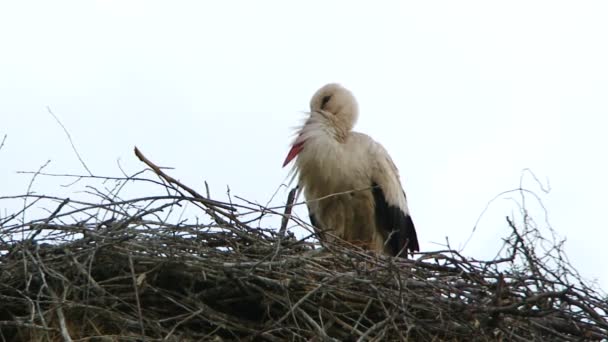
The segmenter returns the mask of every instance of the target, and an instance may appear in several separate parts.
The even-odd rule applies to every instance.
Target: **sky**
[[[50,108],[66,127],[88,168],[96,175],[121,176],[118,164],[131,173],[144,168],[132,153],[134,145],[159,165],[174,167],[170,174],[200,191],[207,180],[215,198],[225,199],[227,186],[232,194],[265,204],[285,181],[289,169],[281,168],[295,127],[301,122],[313,92],[328,82],[339,82],[352,91],[360,103],[360,116],[356,129],[383,143],[399,168],[423,251],[442,249],[447,240],[466,255],[477,258],[492,258],[510,231],[504,217],[518,212],[517,194],[500,195],[484,213],[487,203],[500,193],[522,185],[538,194],[543,206],[531,199],[526,203],[540,227],[551,226],[559,238],[566,239],[565,251],[582,276],[608,290],[608,269],[602,261],[608,259],[608,226],[604,217],[608,182],[606,115],[608,111],[608,3],[601,1],[520,1],[500,2],[478,1],[322,1],[223,1],[219,2],[131,0],[111,1],[1,1],[0,5],[0,138],[8,136],[0,152],[0,196],[24,194],[32,177],[16,171],[34,171],[49,160],[46,172],[86,174],[63,130],[46,108]],[[33,187],[38,193],[70,195],[60,179],[39,178]],[[0,202],[0,216],[11,212],[13,203]],[[288,190],[280,189],[273,203],[284,202]],[[306,218],[302,207],[296,213]]]

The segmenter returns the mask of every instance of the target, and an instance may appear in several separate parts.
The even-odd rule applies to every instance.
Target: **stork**
[[[298,177],[298,184],[306,198],[311,224],[316,228],[322,241],[329,241],[337,237],[356,244],[360,244],[372,250],[392,256],[407,256],[408,252],[420,251],[415,228],[408,208],[406,196],[400,182],[398,170],[384,147],[367,135],[352,130],[358,118],[358,104],[351,92],[340,85],[332,83],[322,87],[313,96],[310,102],[310,115],[300,128],[282,167],[284,167],[296,158],[293,170]]]

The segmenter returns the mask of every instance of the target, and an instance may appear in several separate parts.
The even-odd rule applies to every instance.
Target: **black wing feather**
[[[320,229],[319,225],[318,227],[318,222],[313,214],[309,214],[309,216],[310,222],[312,226],[318,229]]]
[[[322,240],[323,236],[322,228],[319,226],[319,222],[314,214],[311,212],[310,207],[309,205],[308,207],[309,215],[309,219],[311,224],[315,229],[315,233],[316,233],[318,238]]]
[[[387,244],[388,245],[392,255],[396,255],[406,246],[406,252],[419,251],[419,245],[415,228],[410,215],[405,213],[402,209],[397,206],[391,205],[387,202],[382,188],[377,183],[372,183],[372,189],[375,205],[376,222],[378,226],[385,230],[389,240]]]

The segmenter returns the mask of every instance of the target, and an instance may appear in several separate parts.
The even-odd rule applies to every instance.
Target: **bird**
[[[321,241],[332,241],[338,238],[388,256],[408,257],[408,253],[419,251],[419,244],[415,227],[411,217],[406,196],[401,184],[398,170],[385,148],[369,136],[353,130],[359,115],[357,100],[349,90],[337,83],[329,83],[317,90],[311,98],[309,115],[301,126],[297,128],[296,134],[284,163],[283,168],[295,159],[292,170],[294,178],[298,178],[298,187],[304,194],[308,208],[310,221]]]

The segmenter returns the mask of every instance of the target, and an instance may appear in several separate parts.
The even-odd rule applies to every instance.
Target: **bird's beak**
[[[291,148],[284,162],[283,167],[284,167],[300,153],[303,149],[304,141],[296,143],[291,147]]]

